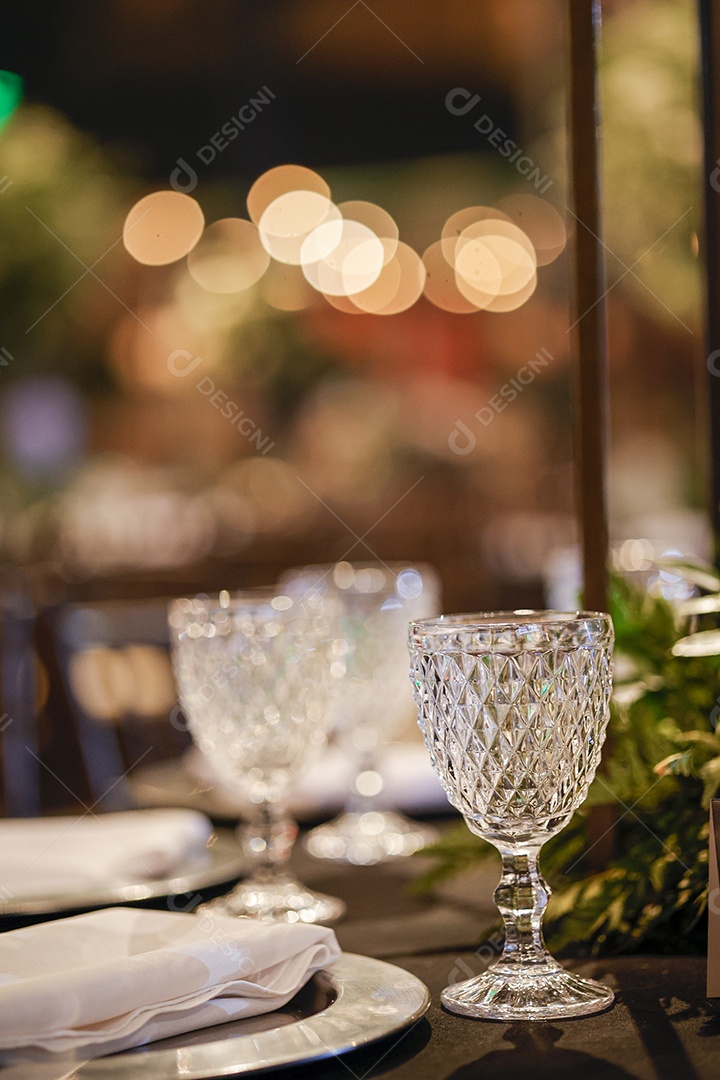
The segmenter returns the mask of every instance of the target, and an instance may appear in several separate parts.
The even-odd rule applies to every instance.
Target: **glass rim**
[[[303,588],[309,593],[335,594],[344,601],[352,597],[350,602],[377,603],[379,599],[395,594],[404,602],[418,600],[421,595],[441,590],[441,577],[432,564],[419,560],[394,560],[389,562],[368,560],[356,562],[340,560],[330,563],[309,564],[289,568],[280,575],[280,585],[293,593],[299,588]],[[413,575],[420,585],[416,592],[403,582],[404,575]],[[339,569],[345,577],[340,581],[336,573]],[[362,580],[363,574],[368,580]]]
[[[422,568],[437,572],[433,565],[424,560],[401,559],[383,560],[356,560],[339,559],[315,564],[314,563],[304,564],[290,567],[282,571],[282,577],[292,573],[323,568],[331,569],[339,565],[348,565],[355,569],[389,569],[393,571],[397,568],[404,569]]]
[[[294,566],[282,571],[280,575],[280,581],[287,581],[314,572],[322,572],[323,576],[330,574],[337,566],[346,566],[351,567],[353,571],[372,570],[378,570],[384,574],[389,572],[394,578],[403,571],[416,570],[423,574],[439,578],[439,573],[433,565],[423,560],[380,560],[352,561],[341,559],[333,562],[313,563]]]
[[[179,597],[168,601],[167,608],[169,616],[180,615],[192,616],[204,612],[209,615],[225,613],[232,615],[240,611],[260,606],[272,606],[280,613],[291,608],[297,608],[301,601],[288,595],[279,585],[264,585],[235,590],[220,590],[218,593]],[[283,600],[287,603],[276,605],[272,603],[276,600]]]
[[[611,615],[606,612],[584,610],[566,611],[556,611],[549,609],[519,609],[511,610],[449,614],[430,619],[412,620],[409,625],[412,638],[422,635],[440,635],[444,632],[456,632],[474,633],[492,630],[516,632],[519,628],[535,626],[550,629],[556,628],[566,630],[574,625],[578,626],[590,623],[598,623],[612,630],[613,626]]]

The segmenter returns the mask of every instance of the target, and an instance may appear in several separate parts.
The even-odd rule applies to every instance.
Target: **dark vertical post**
[[[608,536],[606,479],[608,379],[605,266],[601,241],[600,184],[599,180],[600,116],[597,76],[597,55],[601,21],[600,0],[568,0],[570,33],[569,83],[568,87],[570,175],[575,230],[572,321],[574,336],[574,425],[576,498],[582,548],[583,602],[585,609],[608,611]],[[614,855],[614,814],[612,805],[594,807],[588,820],[588,861],[594,869],[603,869]]]
[[[707,395],[709,406],[710,440],[710,512],[716,548],[714,557],[720,557],[720,208],[720,11],[716,0],[699,0],[703,103],[704,158],[703,177],[704,181],[705,237],[703,254],[705,263],[707,293],[705,298],[706,316],[705,328],[706,340]]]
[[[574,414],[576,484],[583,564],[583,602],[586,609],[606,611],[608,606],[607,583],[608,532],[606,494],[606,448],[608,381],[604,259],[601,242],[599,167],[599,107],[597,81],[597,48],[601,18],[600,0],[569,0],[570,36],[569,89],[568,93],[572,206],[575,223],[573,311],[572,326],[575,337],[575,381]]]

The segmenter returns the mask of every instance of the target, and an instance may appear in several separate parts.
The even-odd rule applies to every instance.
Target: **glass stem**
[[[375,809],[377,805],[379,796],[384,785],[380,774],[377,769],[376,752],[365,752],[355,775],[347,802],[347,811],[354,813],[366,813]],[[374,784],[369,794],[366,784],[369,779]],[[366,790],[361,790],[364,785]]]
[[[242,848],[250,862],[252,875],[256,880],[269,881],[283,876],[283,871],[289,859],[298,830],[297,824],[276,804],[268,803],[259,807],[252,821],[239,826],[238,833]]]
[[[551,892],[539,871],[538,861],[540,845],[520,850],[500,850],[502,861],[502,876],[493,896],[505,924],[505,944],[498,964],[543,964],[552,963],[544,942],[542,927],[542,920]]]

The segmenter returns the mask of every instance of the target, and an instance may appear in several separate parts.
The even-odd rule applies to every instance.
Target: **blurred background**
[[[565,150],[566,6],[557,0],[397,5],[384,0],[277,0],[259,7],[232,0],[110,0],[100,5],[46,0],[6,11],[0,87],[0,541],[6,601],[21,624],[29,610],[52,611],[60,603],[160,597],[271,581],[288,565],[341,559],[426,560],[440,570],[446,611],[571,604],[578,586],[573,481],[569,284],[573,218],[568,210]],[[611,367],[610,501],[613,560],[618,568],[638,572],[667,550],[707,557],[712,549],[705,511],[705,409],[700,352],[701,282],[696,233],[701,210],[697,27],[691,0],[606,0],[602,61],[605,216]],[[313,289],[299,267],[272,260],[257,281],[233,293],[207,287],[201,247],[158,266],[123,242],[124,222],[140,199],[173,188],[197,201],[207,227],[224,218],[248,218],[247,195],[266,172],[285,163],[309,167],[324,177],[335,203],[369,200],[392,216],[402,241],[420,257],[439,242],[448,218],[467,207],[498,206],[531,234],[540,257],[534,291],[478,311],[432,272],[403,311],[375,315]],[[41,704],[54,674],[42,654],[34,678]]]

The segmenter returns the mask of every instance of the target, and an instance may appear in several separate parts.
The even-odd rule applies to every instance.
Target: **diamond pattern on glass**
[[[230,612],[201,600],[186,601],[191,609],[176,614],[177,633],[173,641],[174,664],[182,703],[194,741],[226,781],[239,784],[254,802],[259,790],[283,791],[297,769],[317,755],[324,745],[328,723],[330,616],[319,598],[315,598],[317,609],[299,603],[278,611],[268,603],[238,602]]]
[[[412,676],[421,729],[435,768],[452,804],[465,816],[473,830],[487,837],[528,838],[536,833],[543,838],[562,827],[584,799],[597,769],[608,716],[610,672],[608,651],[586,642],[562,644],[549,641],[525,642],[522,650],[512,655],[499,651],[466,651],[452,647],[427,652],[416,643],[412,651]]]

